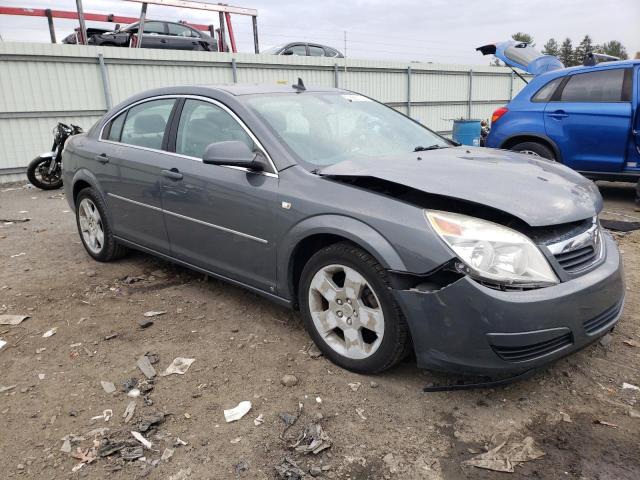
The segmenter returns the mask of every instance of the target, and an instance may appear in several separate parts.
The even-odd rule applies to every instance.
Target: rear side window
[[[172,36],[193,37],[197,36],[191,28],[171,23],[168,23],[168,34]]]
[[[627,95],[623,87],[625,75],[625,69],[612,69],[572,75],[564,86],[559,100],[562,102],[614,102],[627,101]]]
[[[143,103],[130,108],[123,126],[121,136],[121,142],[126,144],[161,150],[165,131],[175,100],[176,99],[162,99]]]
[[[324,56],[325,52],[323,48],[316,46],[309,45],[308,47],[310,56]]]
[[[551,99],[554,93],[564,78],[562,77],[556,79],[549,82],[544,86],[532,97],[532,102],[549,102]]]

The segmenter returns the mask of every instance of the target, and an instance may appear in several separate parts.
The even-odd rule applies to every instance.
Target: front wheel
[[[517,144],[509,149],[520,153],[544,158],[549,160],[556,161],[555,155],[553,151],[545,145],[537,142],[522,142]]]
[[[63,185],[61,165],[58,163],[54,168],[52,172],[49,172],[51,162],[55,162],[54,158],[46,157],[37,157],[29,163],[27,170],[27,178],[32,185],[43,190],[51,190],[60,188]]]
[[[381,372],[397,364],[407,354],[409,343],[408,326],[399,307],[392,296],[386,270],[368,253],[353,245],[346,243],[339,243],[327,247],[314,254],[304,267],[299,286],[299,303],[306,329],[320,350],[337,365],[355,372],[368,374]]]

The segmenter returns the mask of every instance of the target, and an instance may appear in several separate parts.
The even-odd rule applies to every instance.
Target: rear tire
[[[305,326],[318,348],[334,363],[345,369],[364,374],[378,373],[393,367],[406,356],[410,342],[409,329],[401,310],[392,295],[386,270],[367,252],[349,243],[337,243],[320,250],[311,257],[302,271],[298,293],[300,308]]]
[[[113,235],[106,212],[106,206],[100,194],[94,188],[88,187],[80,191],[77,196],[75,201],[76,209],[76,221],[81,240],[88,254],[94,259],[101,262],[107,262],[115,260],[122,257],[127,253],[128,249],[117,242]]]
[[[549,160],[556,161],[555,155],[553,151],[547,146],[537,142],[523,142],[515,145],[510,148],[510,150],[529,155],[541,157]]]
[[[47,158],[35,157],[29,164],[27,168],[27,177],[30,183],[36,187],[43,190],[52,190],[61,188],[63,184],[61,168],[57,166],[57,171],[54,171],[52,176],[49,176],[47,172],[42,172],[42,169],[48,169],[51,161],[56,161],[52,158]]]

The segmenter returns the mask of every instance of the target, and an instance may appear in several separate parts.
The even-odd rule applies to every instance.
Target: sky
[[[332,46],[344,52],[346,35],[346,57],[357,58],[485,65],[491,60],[474,50],[478,46],[507,39],[515,32],[531,33],[539,50],[551,36],[560,42],[568,36],[576,46],[586,33],[591,36],[594,44],[615,40],[622,42],[631,58],[640,50],[640,0],[486,0],[482,1],[460,0],[321,0],[227,0],[233,5],[257,9],[260,49],[292,41],[308,41]],[[45,17],[23,17],[0,15],[0,35],[4,41],[26,41],[49,42],[47,22]],[[147,18],[218,25],[217,13],[149,5]],[[83,0],[85,12],[108,13],[138,17],[141,4],[124,0]],[[253,52],[251,21],[249,17],[233,15],[232,20],[239,52]],[[0,6],[7,6],[75,10],[75,0],[0,0]],[[58,42],[78,25],[76,21],[55,19]],[[110,26],[94,22],[87,22],[88,26]]]

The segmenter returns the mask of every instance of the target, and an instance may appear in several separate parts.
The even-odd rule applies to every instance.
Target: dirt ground
[[[640,470],[640,391],[621,388],[624,382],[640,386],[640,231],[616,236],[624,255],[627,295],[625,312],[608,345],[597,343],[524,381],[498,389],[422,394],[422,386],[442,378],[417,369],[412,358],[383,375],[368,377],[347,372],[309,353],[310,342],[298,315],[245,291],[135,251],[121,261],[105,265],[93,261],[81,246],[73,217],[61,191],[45,192],[19,185],[0,187],[0,306],[0,314],[23,314],[31,317],[16,326],[0,325],[0,337],[8,342],[0,352],[0,476],[5,478],[222,479],[280,479],[275,468],[288,456],[311,479],[310,469],[321,478],[350,479],[639,479]],[[530,436],[545,456],[515,466],[515,473],[500,473],[462,464],[471,458],[506,441],[504,449]],[[633,187],[601,183],[606,205],[603,217],[640,221],[633,204]],[[178,356],[196,359],[185,375],[158,376],[149,386],[135,363],[144,354],[156,354],[155,369],[160,373]],[[290,448],[307,425],[314,421],[321,425],[332,446],[316,455]],[[64,437],[71,434],[85,438],[71,444],[71,453],[91,456],[94,439],[103,449],[107,440],[126,449],[77,467],[81,461],[62,451]],[[141,460],[123,460],[123,451],[139,457],[131,432],[145,429],[140,421],[157,412],[166,414],[162,422],[143,433],[153,444]],[[126,424],[122,414],[131,400],[121,384],[132,378],[141,382],[133,418]],[[238,422],[226,423],[222,412],[245,400],[253,402],[252,410]],[[139,324],[147,311],[167,311],[144,330]],[[301,418],[285,432],[281,412],[296,415],[302,402]],[[280,380],[286,373],[297,376],[297,386],[284,386]],[[106,394],[100,381],[114,382],[117,391]],[[93,419],[108,409],[114,411],[111,420]],[[172,458],[159,460],[166,449],[174,449]],[[23,217],[31,220],[23,223],[5,223]],[[103,437],[90,431],[107,427]],[[42,337],[51,328],[58,329],[52,337]],[[260,414],[264,423],[253,424]]]

